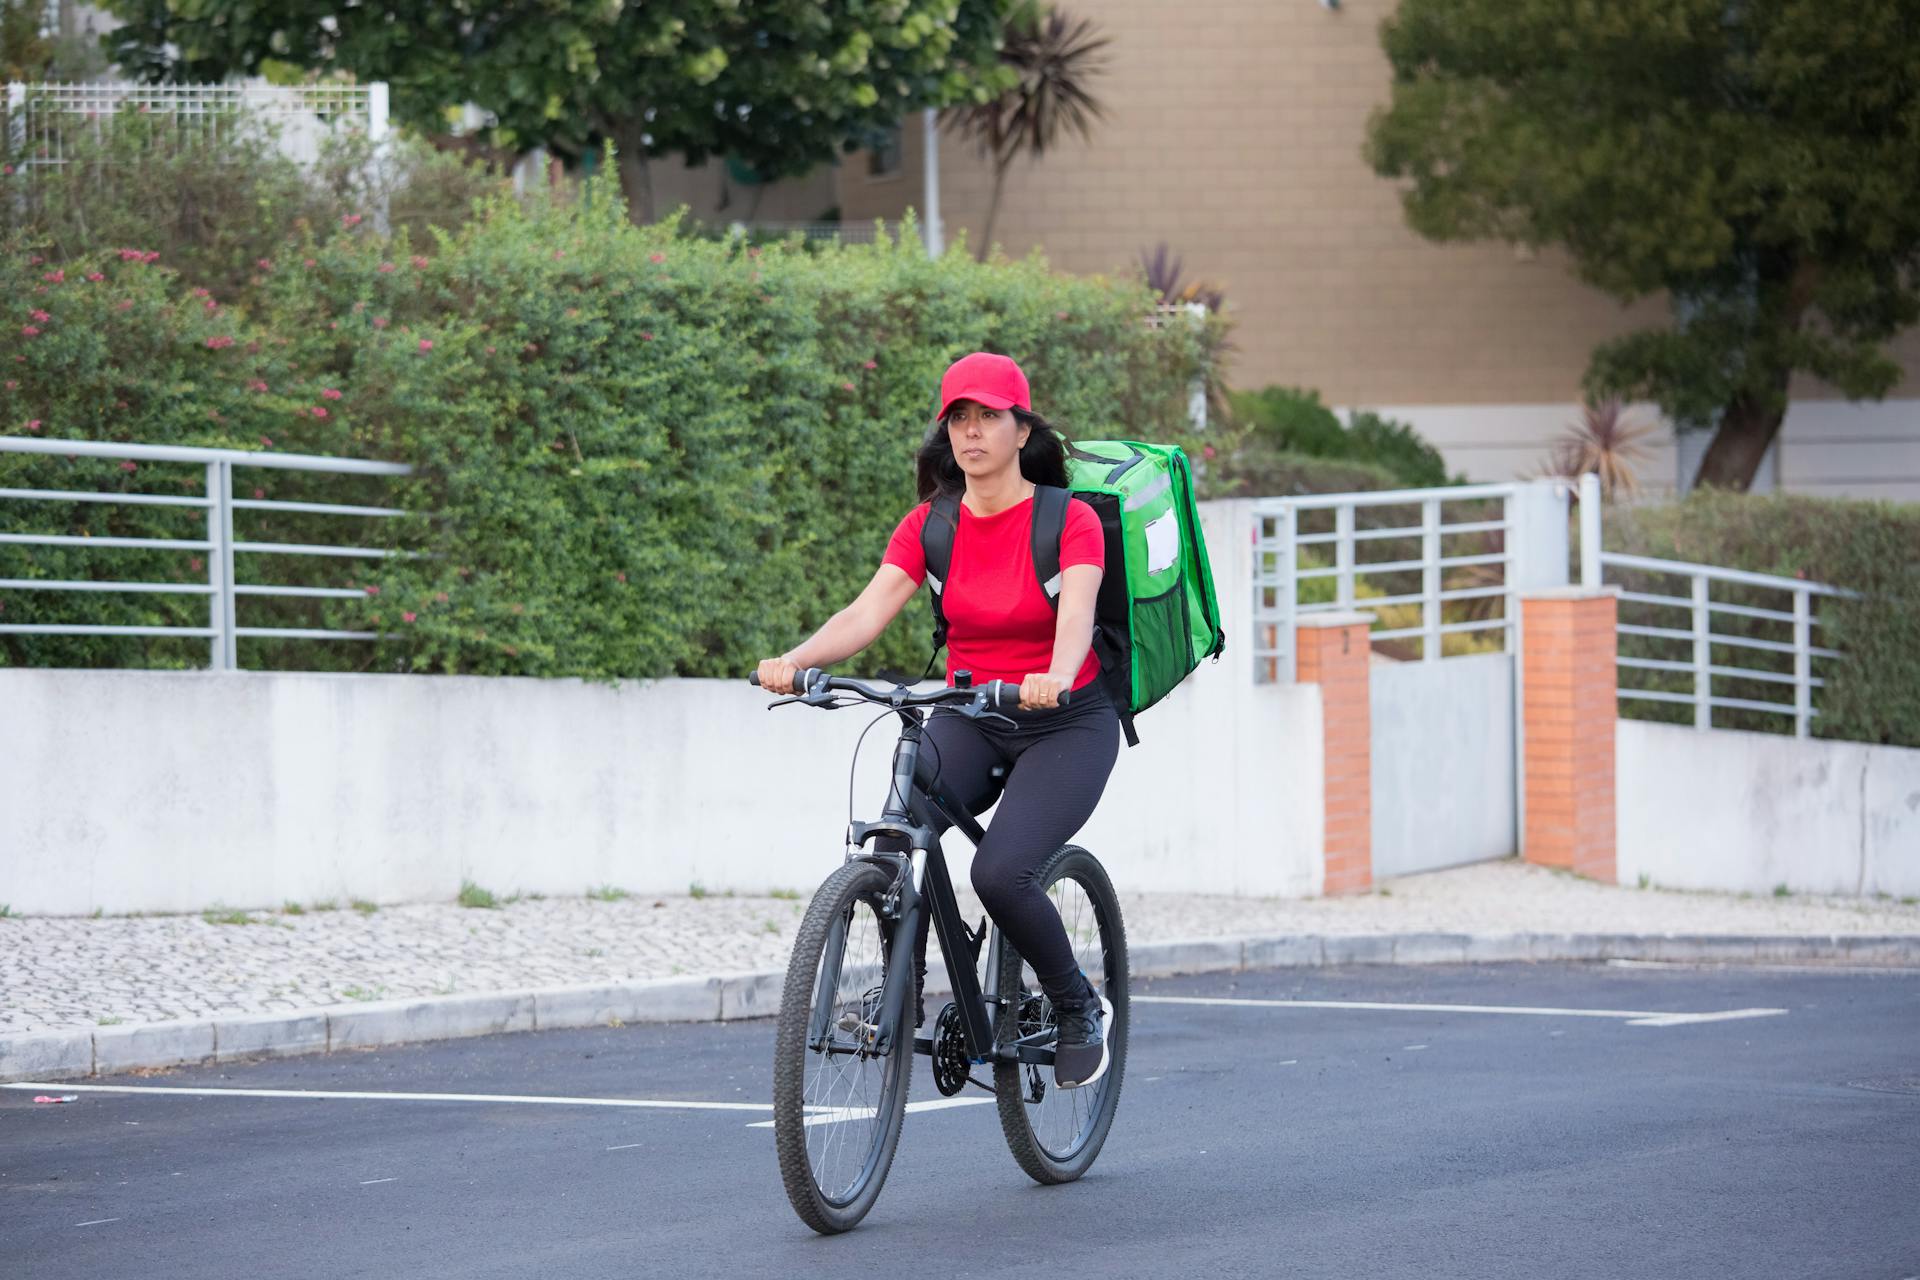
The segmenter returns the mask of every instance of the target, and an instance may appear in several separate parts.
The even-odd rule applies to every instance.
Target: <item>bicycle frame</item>
[[[894,918],[880,1022],[871,1047],[883,1055],[903,1041],[900,1032],[913,978],[915,940],[922,912],[929,912],[946,965],[968,1055],[976,1063],[1003,1061],[1050,1065],[1055,1057],[1046,1032],[997,1049],[994,1032],[995,1012],[1007,997],[998,990],[1003,944],[999,930],[989,922],[985,989],[975,973],[982,939],[973,934],[961,915],[937,830],[940,820],[963,833],[977,847],[984,837],[983,828],[965,809],[924,788],[917,777],[924,716],[920,708],[898,708],[904,726],[895,749],[888,798],[879,821],[853,823],[848,831],[849,859],[867,861],[891,870],[894,879],[882,908]],[[824,1047],[830,1043],[832,1029],[828,1024],[839,974],[822,974],[809,1027],[809,1043]],[[908,842],[909,854],[867,848],[872,841],[887,835]],[[826,954],[840,956],[843,925],[837,924]],[[913,1050],[930,1053],[932,1040],[912,1037]]]

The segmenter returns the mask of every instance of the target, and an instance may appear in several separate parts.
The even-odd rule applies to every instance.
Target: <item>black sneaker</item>
[[[1096,1083],[1107,1071],[1111,1059],[1104,1033],[1112,1018],[1112,1004],[1087,983],[1083,999],[1055,1004],[1058,1029],[1055,1050],[1055,1078],[1057,1086],[1064,1089],[1082,1087]]]

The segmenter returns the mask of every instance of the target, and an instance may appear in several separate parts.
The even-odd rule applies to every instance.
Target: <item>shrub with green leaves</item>
[[[402,506],[412,515],[371,525],[304,513],[242,511],[241,540],[359,542],[374,538],[424,557],[381,562],[242,555],[240,580],[349,587],[354,601],[242,597],[240,624],[379,631],[380,642],[240,642],[242,666],[564,676],[730,676],[791,645],[854,595],[876,568],[889,531],[914,502],[912,456],[932,416],[940,372],[975,348],[1015,353],[1032,379],[1036,407],[1074,436],[1177,439],[1210,333],[1190,326],[1148,327],[1142,288],[1054,274],[1039,259],[979,266],[956,254],[929,262],[914,238],[814,251],[679,237],[673,224],[633,228],[616,199],[586,208],[495,198],[458,231],[376,238],[360,216],[282,245],[234,304],[142,253],[56,261],[41,243],[0,250],[0,322],[38,329],[3,376],[0,431],[398,459],[417,468],[405,482],[249,471],[241,494]],[[0,575],[205,581],[205,571],[180,552],[0,547]],[[7,619],[205,625],[205,598],[7,591]],[[207,642],[113,637],[4,636],[0,661],[44,665],[203,665]],[[198,491],[200,470],[0,455],[7,486]],[[4,527],[98,533],[194,528],[197,511],[20,502],[0,507]],[[869,670],[919,671],[927,658],[926,606],[918,601],[863,662]]]
[[[1823,737],[1920,747],[1920,505],[1699,491],[1679,503],[1607,510],[1603,538],[1608,550],[1823,582],[1862,593],[1858,600],[1814,599],[1822,625],[1814,633],[1815,643],[1841,650],[1844,658],[1815,665],[1827,686],[1815,691],[1813,733]],[[1791,640],[1790,624],[1716,612],[1714,631],[1778,643]],[[1715,694],[1772,702],[1792,702],[1790,686],[1775,681],[1716,677]],[[1792,673],[1792,656],[1763,650],[1717,646],[1712,661]],[[1783,592],[1715,585],[1715,601],[1779,611],[1788,607]],[[1734,709],[1715,709],[1716,726],[1778,731],[1792,726],[1785,716]],[[1679,610],[1627,601],[1622,603],[1622,621],[1683,629],[1687,624]],[[1622,715],[1691,723],[1692,708],[1624,699]],[[1691,676],[1636,670],[1622,678],[1638,687],[1691,691]],[[1623,636],[1622,651],[1632,656],[1685,660],[1689,655],[1660,649],[1660,639]],[[1627,574],[1629,589],[1659,595],[1684,594],[1672,577]]]
[[[1272,455],[1289,454],[1378,467],[1392,477],[1392,485],[1363,487],[1434,487],[1449,483],[1441,455],[1410,426],[1366,410],[1354,412],[1345,426],[1315,391],[1270,385],[1262,390],[1233,393],[1230,400],[1238,437],[1235,450],[1256,470]]]

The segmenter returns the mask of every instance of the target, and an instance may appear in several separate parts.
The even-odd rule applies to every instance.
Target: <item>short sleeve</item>
[[[1092,565],[1104,569],[1105,537],[1099,518],[1088,503],[1075,499],[1068,502],[1066,522],[1062,533],[1060,561],[1062,568],[1078,565]]]
[[[892,564],[906,572],[917,585],[924,581],[926,573],[925,554],[921,539],[922,531],[930,510],[930,504],[922,503],[907,514],[898,525],[890,538],[882,564]]]

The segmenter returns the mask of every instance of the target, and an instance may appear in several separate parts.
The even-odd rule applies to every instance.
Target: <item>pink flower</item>
[[[0,167],[0,176],[11,176],[14,171],[13,166],[7,164]]]
[[[139,260],[142,256],[142,252],[136,249],[124,248],[119,251],[119,256],[122,261],[128,261]]]
[[[666,260],[664,253],[656,252],[649,256],[649,262],[656,264],[662,263]]]
[[[131,460],[120,462],[120,469],[124,472],[131,473],[137,471],[138,468],[136,463]]]
[[[268,448],[273,447],[273,442],[270,437],[263,435],[259,437],[262,446]],[[262,491],[256,489],[255,494],[256,499],[265,495]]]
[[[257,268],[263,272],[272,270],[272,263],[270,259],[262,258],[257,261]]]
[[[29,420],[26,424],[26,431],[33,433],[38,433],[42,428],[42,419]]]
[[[103,273],[95,271],[87,274],[86,279],[91,282],[99,282],[104,281],[105,277]]]
[[[218,310],[220,305],[218,301],[210,298],[205,301],[204,307],[205,311],[210,314]]]
[[[417,617],[416,613],[412,611],[403,611],[402,617],[404,622],[409,623],[414,623]]]
[[[43,323],[49,321],[51,318],[50,314],[43,310],[37,309],[31,312],[31,317],[33,321]]]
[[[842,382],[842,389],[845,391],[851,392],[855,390],[855,385],[851,382]]]
[[[388,325],[388,320],[384,317],[375,317],[372,323],[374,328],[378,330],[384,330]]]
[[[351,311],[356,314],[361,313],[367,304],[363,301],[356,301],[352,306]]]
[[[371,597],[378,596],[380,592],[380,588],[375,585],[370,585],[364,588],[365,593]]]
[[[362,215],[356,214],[349,214],[342,217],[342,226],[345,228],[350,228],[359,224],[363,219]]]
[[[420,339],[418,348],[422,353],[433,350],[433,342],[429,339]]]
[[[151,263],[158,260],[161,255],[158,251],[149,251],[141,255],[140,260],[143,263]]]
[[[642,341],[653,341],[655,335],[650,331],[643,331],[640,335]]]
[[[131,309],[134,304],[132,300],[123,300],[117,304],[117,310],[125,311]]]
[[[411,258],[411,265],[417,269],[424,270],[428,268],[429,264],[429,259],[422,255],[416,255]]]
[[[336,401],[342,398],[342,394],[339,390],[331,388],[326,388],[321,392],[322,398]]]
[[[616,580],[623,584],[627,582],[627,575],[624,571],[616,572]]]
[[[552,258],[557,261],[564,258],[564,251],[557,249],[553,251]]]
[[[191,296],[205,298],[210,296],[210,292],[207,288],[201,287],[191,289]]]
[[[312,258],[305,258],[303,261],[303,266],[309,268],[314,267],[316,265],[316,260]]]
[[[40,265],[45,261],[43,257],[39,255],[31,255],[28,259],[29,265]]]
[[[32,325],[22,326],[21,332],[24,336],[30,338],[38,336],[40,332],[39,328]]]
[[[254,379],[249,382],[249,390],[259,393],[263,393],[269,390],[268,384],[262,380]]]
[[[863,363],[863,368],[867,370],[873,370],[877,368],[877,361],[869,360]]]
[[[329,330],[337,330],[339,326],[337,321],[333,322],[330,322],[328,326]]]
[[[311,409],[311,413],[314,418],[323,420],[329,418],[329,412],[323,407],[319,406],[315,406]]]
[[[190,570],[194,572],[202,571],[204,567],[204,560],[198,556],[190,557]]]
[[[390,262],[382,262],[377,269],[379,273],[391,273],[396,269],[394,264]]]
[[[56,270],[44,275],[43,279],[50,283],[63,283],[65,279],[64,270]]]
[[[5,381],[4,385],[4,389],[8,391],[17,390],[19,383],[15,380],[10,379]]]
[[[1215,447],[1211,445],[1207,445],[1203,447],[1203,456],[1208,459],[1214,458],[1216,452]]]
[[[484,349],[486,355],[494,355],[497,349],[492,345],[487,345]]]
[[[259,500],[264,499],[265,495],[264,489],[256,487],[253,491],[253,496],[255,500]],[[271,442],[266,437],[262,437],[262,442],[270,446]]]
[[[215,336],[207,339],[205,344],[208,348],[217,350],[231,347],[235,340],[229,336]]]

